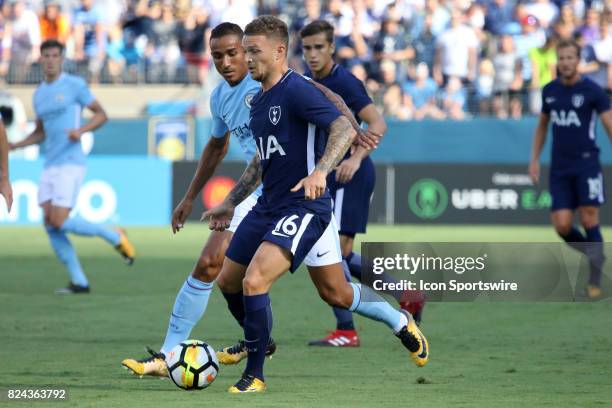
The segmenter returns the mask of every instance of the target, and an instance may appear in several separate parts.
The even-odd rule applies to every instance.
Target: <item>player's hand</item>
[[[379,134],[367,129],[359,131],[357,136],[354,142],[355,145],[359,145],[363,147],[368,150],[372,150],[377,148],[380,141],[383,136]]]
[[[318,198],[324,194],[326,187],[326,175],[324,172],[315,169],[310,175],[300,180],[290,191],[292,192],[296,192],[303,188],[304,188],[304,193],[305,199],[309,200],[313,200]]]
[[[10,151],[17,149],[16,144],[17,143],[13,143],[9,142],[8,145],[9,152]]]
[[[68,129],[67,131],[69,139],[75,142],[79,141],[81,137],[82,133],[80,130],[76,129],[71,129],[73,130]]]
[[[531,161],[528,169],[529,175],[531,179],[534,184],[538,184],[539,183],[540,171],[540,165],[538,161]]]
[[[191,213],[192,209],[193,201],[185,197],[180,202],[174,210],[172,216],[171,224],[173,233],[175,234],[181,230],[184,226],[184,223]]]
[[[4,196],[6,203],[8,211],[10,212],[12,206],[13,200],[13,195],[11,186],[9,182],[7,181],[3,181],[1,182],[0,183],[0,195]]]
[[[234,207],[230,204],[224,201],[222,204],[207,211],[202,214],[200,221],[208,221],[209,225],[209,229],[217,231],[223,231],[229,227],[234,211]]]
[[[336,168],[336,180],[340,183],[347,183],[352,180],[353,177],[360,167],[361,163],[361,159],[352,156],[347,159],[341,162]]]

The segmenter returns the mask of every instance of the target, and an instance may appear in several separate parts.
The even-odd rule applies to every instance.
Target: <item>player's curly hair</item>
[[[321,33],[324,33],[326,39],[330,44],[334,44],[334,28],[328,21],[324,20],[316,20],[303,27],[300,33],[300,38],[304,39],[303,38]]]
[[[227,35],[235,35],[241,39],[242,39],[244,33],[242,29],[239,25],[229,22],[222,22],[213,28],[210,36],[210,40],[219,38],[223,37]]]
[[[287,25],[277,17],[269,15],[262,15],[250,22],[245,28],[244,35],[263,35],[269,38],[274,38],[280,40],[288,48],[288,41],[289,37]]]

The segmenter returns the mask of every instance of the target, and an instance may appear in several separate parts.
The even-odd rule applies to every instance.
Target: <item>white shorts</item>
[[[308,266],[323,266],[330,265],[342,262],[342,257],[336,220],[332,213],[331,221],[323,234],[309,252],[303,262]],[[248,197],[235,208],[233,217],[227,230],[234,233],[241,222],[257,202],[260,195],[253,193]]]
[[[234,209],[234,214],[230,222],[230,226],[226,230],[234,233],[241,222],[244,218],[257,202],[260,195],[256,192],[252,193]]]
[[[323,234],[308,253],[304,260],[304,265],[316,267],[330,265],[342,262],[342,256],[338,231],[338,227],[334,215],[332,214],[331,220]]]
[[[68,208],[72,208],[76,205],[78,194],[83,182],[85,176],[86,170],[85,166],[80,165],[64,164],[65,165],[52,166],[45,168],[41,175],[38,191],[38,203],[41,205],[46,202],[50,201],[53,206]]]

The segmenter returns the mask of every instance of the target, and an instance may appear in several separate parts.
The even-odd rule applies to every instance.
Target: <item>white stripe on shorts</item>
[[[344,188],[341,188],[336,191],[336,196],[334,202],[334,215],[337,223],[338,229],[339,230],[340,230],[342,214],[343,199],[344,193]]]
[[[310,214],[306,214],[302,220],[300,227],[297,233],[292,242],[291,252],[294,254],[299,244],[299,242],[313,216],[313,214],[308,213]]]

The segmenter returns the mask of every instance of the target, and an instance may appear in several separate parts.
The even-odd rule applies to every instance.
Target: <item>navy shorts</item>
[[[551,168],[549,179],[550,187],[549,187],[552,198],[552,205],[551,210],[568,209],[573,210],[581,206],[600,206],[605,202],[604,183],[601,167],[598,163],[591,165],[574,169],[560,169]]]
[[[325,233],[332,219],[331,203],[324,204],[314,201],[306,205],[296,204],[272,211],[265,209],[260,203],[256,204],[239,225],[234,234],[225,255],[233,261],[243,265],[249,264],[258,248],[263,241],[268,241],[288,250],[292,255],[290,271],[294,272],[304,260],[310,251]],[[332,251],[327,251],[326,256],[338,254],[339,242],[331,242],[323,248],[330,247]],[[340,262],[336,258],[332,263]]]
[[[376,176],[374,166],[369,156],[362,161],[359,169],[349,183],[338,183],[335,179],[336,176],[335,171],[330,174],[327,179],[330,192],[334,201],[334,214],[339,227],[340,234],[353,237],[356,233],[365,233],[368,220],[370,203],[374,188]]]

